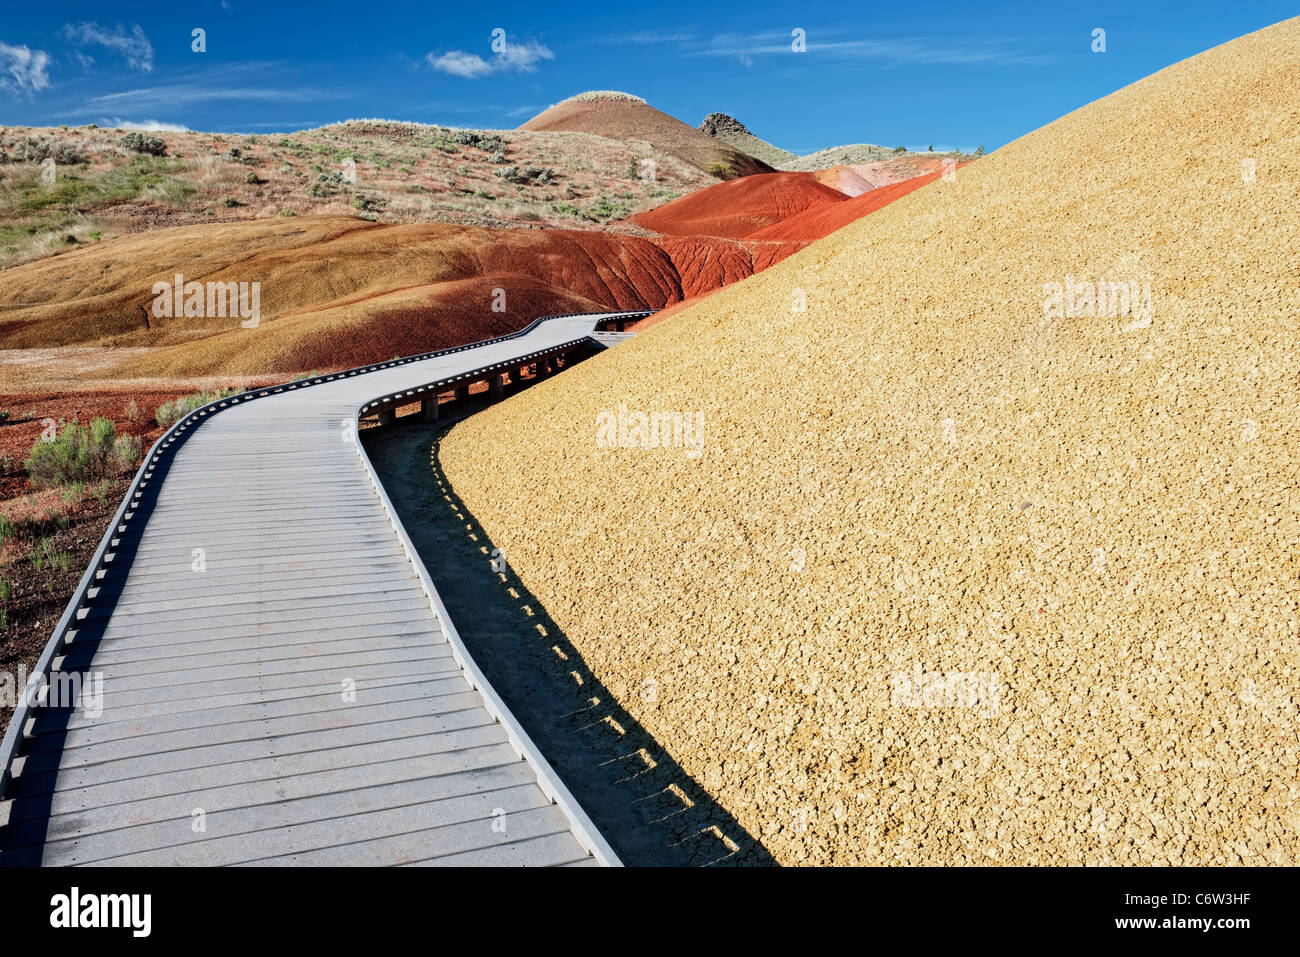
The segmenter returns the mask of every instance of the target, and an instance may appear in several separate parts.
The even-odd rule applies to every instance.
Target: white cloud
[[[636,32],[619,34],[611,34],[597,38],[597,42],[607,45],[619,45],[624,44],[639,45],[682,44],[694,41],[695,37],[692,33],[678,32],[664,32],[648,30]]]
[[[436,70],[465,78],[473,79],[492,73],[493,69],[482,57],[462,51],[451,51],[435,57],[431,52],[427,57],[429,63]]]
[[[105,120],[101,125],[108,127],[127,130],[150,131],[183,132],[190,132],[189,128],[185,125],[154,120],[134,121],[124,120],[120,118],[114,118],[110,120]]]
[[[818,33],[809,31],[806,56],[823,62],[850,61],[888,65],[907,64],[936,65],[982,63],[1007,65],[1046,61],[1051,57],[1026,52],[1011,38],[954,39],[933,37],[907,37],[888,39],[834,39],[834,32]],[[791,37],[785,34],[718,34],[704,45],[688,50],[689,55],[733,58],[750,67],[755,56],[780,56],[792,54]]]
[[[267,102],[304,102],[333,99],[336,95],[322,90],[237,87],[219,87],[206,84],[180,83],[162,86],[123,91],[94,97],[87,102],[88,107],[106,110],[139,113],[182,109],[198,103],[232,100]]]
[[[49,85],[48,74],[49,56],[45,51],[29,49],[26,45],[13,46],[0,42],[0,88],[16,95],[21,94],[29,96],[33,93],[45,88]]]
[[[501,69],[505,70],[523,72],[532,72],[540,60],[549,60],[554,59],[554,55],[548,48],[534,40],[530,40],[523,44],[511,41],[506,44],[504,48],[494,59],[501,64]]]
[[[153,48],[139,25],[133,25],[129,33],[121,24],[112,29],[93,23],[83,22],[78,24],[66,23],[61,33],[65,38],[82,46],[101,46],[117,52],[123,56],[131,68],[143,72],[150,72],[153,67]]]
[[[430,53],[425,58],[433,69],[466,79],[475,79],[496,73],[517,72],[535,72],[538,61],[554,59],[554,54],[545,46],[533,39],[523,43],[507,40],[506,44],[489,59],[464,51],[456,50],[437,55]]]

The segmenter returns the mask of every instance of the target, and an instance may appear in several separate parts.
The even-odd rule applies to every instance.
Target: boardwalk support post
[[[436,394],[421,401],[421,411],[422,421],[427,422],[437,422],[439,415],[438,398]]]
[[[499,401],[504,398],[504,374],[498,373],[490,377],[489,384],[490,396],[493,401]]]

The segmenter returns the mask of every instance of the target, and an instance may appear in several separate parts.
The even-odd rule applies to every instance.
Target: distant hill
[[[0,126],[0,268],[118,236],[178,225],[313,215],[357,215],[383,223],[446,222],[475,226],[604,229],[611,223],[717,181],[714,176],[650,145],[589,134],[474,130],[386,120],[361,119],[287,134],[250,135],[160,131],[143,134],[94,127],[38,128]],[[56,182],[44,183],[41,164],[47,157],[56,160]],[[655,162],[656,176],[651,182],[638,174],[645,159]]]
[[[761,159],[782,171],[819,171],[842,165],[863,165],[903,157],[939,157],[946,155],[968,158],[965,154],[956,153],[944,154],[893,149],[883,146],[863,143],[835,146],[805,155],[798,155],[775,146],[759,138],[737,119],[725,113],[714,112],[709,114],[699,126],[701,132]]]
[[[902,155],[914,155],[907,151],[900,153],[885,147],[872,144],[850,144],[832,147],[799,157],[790,169],[813,171],[824,169],[836,165],[852,165],[867,164]]]
[[[795,154],[777,147],[757,137],[738,120],[726,114],[714,112],[708,115],[700,125],[701,132],[724,142],[779,169],[793,169],[800,158]]]
[[[945,157],[933,154],[914,154],[891,154],[891,158],[866,164],[836,165],[814,172],[818,181],[852,197],[887,186],[932,173],[942,172]],[[958,165],[962,165],[965,159],[958,159]]]
[[[720,141],[651,106],[639,97],[613,91],[594,91],[575,96],[552,106],[518,128],[522,131],[545,132],[581,132],[624,141],[642,141],[701,170],[726,179],[775,170],[770,164],[724,141]]]

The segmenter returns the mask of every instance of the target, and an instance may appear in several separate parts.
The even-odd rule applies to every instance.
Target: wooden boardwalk
[[[43,661],[54,675],[79,675],[87,688],[102,680],[102,695],[84,694],[79,708],[21,707],[5,739],[0,863],[61,865],[410,864],[569,865],[619,861],[469,659],[354,434],[359,409],[391,421],[393,407],[425,399],[425,418],[433,417],[437,394],[517,369],[529,357],[544,375],[554,358],[621,339],[594,332],[609,316],[572,316],[543,320],[518,336],[230,403],[160,441],[82,597],[74,600]]]

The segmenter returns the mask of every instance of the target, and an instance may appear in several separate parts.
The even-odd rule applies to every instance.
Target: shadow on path
[[[372,462],[474,660],[626,865],[775,864],[767,849],[709,796],[619,704],[614,695],[595,678],[566,636],[508,566],[494,560],[494,546],[453,490],[438,461],[441,438],[449,422],[434,425],[414,424],[362,433]]]

